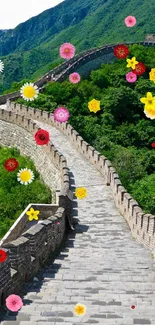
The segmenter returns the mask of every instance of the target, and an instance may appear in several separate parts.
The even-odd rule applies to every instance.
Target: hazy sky
[[[0,9],[0,29],[8,29],[16,27],[18,24],[23,22],[34,16],[35,16],[45,10],[55,6],[64,0],[2,0],[1,6]]]

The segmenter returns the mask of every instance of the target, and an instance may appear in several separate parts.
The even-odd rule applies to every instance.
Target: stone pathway
[[[99,172],[81,155],[74,148],[67,137],[54,128],[48,125],[37,122],[40,127],[46,129],[50,134],[51,140],[59,151],[64,155],[67,160],[68,166],[74,177],[76,187],[85,186],[88,192],[88,196],[82,200],[78,200],[78,215],[79,223],[76,227],[76,230],[69,235],[66,247],[55,260],[53,264],[43,270],[43,282],[32,282],[28,291],[24,298],[27,302],[15,318],[14,313],[9,312],[2,325],[71,325],[90,324],[115,325],[150,324],[155,325],[155,273],[151,253],[133,239],[128,226],[126,222],[119,212],[115,205],[110,188],[104,185],[104,181]],[[73,309],[76,303],[83,303],[87,308],[85,316],[81,317],[77,317],[73,315]],[[135,305],[135,309],[130,309],[131,305]]]

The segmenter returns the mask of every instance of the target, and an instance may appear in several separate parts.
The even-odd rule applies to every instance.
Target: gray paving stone
[[[146,324],[151,324],[151,321],[148,319],[134,319],[134,324],[141,324],[139,325]]]

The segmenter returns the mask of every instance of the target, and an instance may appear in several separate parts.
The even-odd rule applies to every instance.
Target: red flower
[[[9,158],[9,159],[5,161],[4,166],[5,169],[10,172],[14,171],[18,168],[19,164],[17,160],[14,158]]]
[[[135,309],[135,306],[133,305],[132,304],[131,309]]]
[[[142,75],[146,70],[146,66],[141,62],[137,63],[139,64],[136,64],[135,68],[132,72],[136,74],[138,76]]]
[[[124,59],[128,56],[129,52],[129,50],[127,46],[123,45],[117,45],[114,49],[114,55],[119,59]]]
[[[4,262],[6,260],[7,256],[6,252],[4,250],[0,249],[0,263]]]
[[[152,148],[155,148],[155,142],[151,142],[153,143],[151,144]]]
[[[50,139],[49,136],[49,132],[48,132],[45,130],[41,129],[37,131],[34,136],[37,144],[40,145],[44,145],[48,143]]]

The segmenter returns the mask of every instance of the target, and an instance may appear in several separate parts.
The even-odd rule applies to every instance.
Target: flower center
[[[16,305],[16,301],[12,301],[12,305]]]
[[[21,171],[20,178],[23,182],[26,182],[30,180],[31,178],[31,176],[29,172],[27,171],[23,171],[22,173]]]
[[[61,111],[59,114],[60,117],[63,117],[64,115],[63,111],[62,113]]]
[[[81,307],[79,307],[78,310],[79,313],[82,313],[83,312],[83,308]]]
[[[68,53],[69,51],[68,47],[67,49],[66,47],[65,52]]]
[[[11,161],[9,162],[8,163],[9,168],[10,167],[14,167],[15,166],[15,162]]]
[[[40,137],[39,135],[40,140],[45,140],[45,136],[41,134]]]
[[[36,93],[35,89],[31,86],[27,86],[26,88],[25,86],[23,93],[25,97],[30,98],[34,97]]]
[[[152,100],[148,100],[148,104],[152,104]]]

